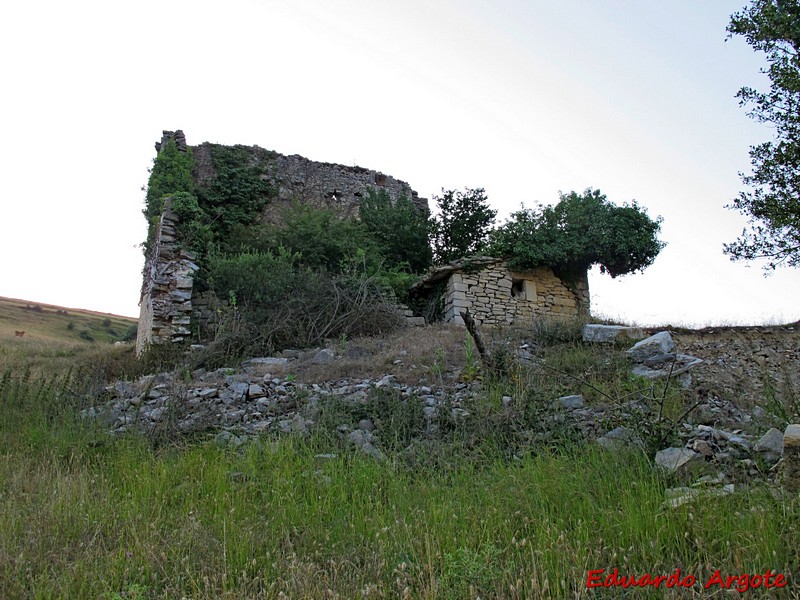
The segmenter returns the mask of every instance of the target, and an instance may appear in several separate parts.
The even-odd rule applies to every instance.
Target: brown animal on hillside
[[[18,337],[23,337],[25,333],[25,331],[15,331],[15,336]]]

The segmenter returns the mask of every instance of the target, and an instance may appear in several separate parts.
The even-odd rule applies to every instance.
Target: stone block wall
[[[170,199],[166,198],[163,212],[151,247],[146,260],[140,302],[140,315],[138,325],[136,345],[136,354],[140,355],[143,350],[152,343],[181,342],[189,338],[192,313],[193,274],[198,270],[193,254],[181,248],[176,229],[178,217],[170,208]]]
[[[199,268],[192,253],[182,249],[177,228],[178,216],[170,209],[168,200],[146,259],[140,303],[140,314],[136,346],[137,356],[151,343],[184,342],[191,336],[190,325],[195,324],[202,330],[212,330],[217,323],[218,311],[225,303],[207,292],[201,294],[194,292],[193,277]],[[268,205],[262,216],[267,221],[273,220],[288,203],[294,201],[332,209],[343,218],[357,216],[361,200],[369,188],[386,189],[392,199],[407,195],[421,211],[429,212],[427,200],[420,197],[407,183],[373,170],[336,164],[315,162],[298,155],[286,156],[254,146],[248,148],[252,153],[252,162],[264,167],[264,176],[277,191],[277,199]],[[195,163],[193,178],[198,185],[207,185],[216,175],[212,158],[212,144],[206,143],[191,147]],[[174,140],[180,152],[188,149],[184,132],[179,131],[164,131],[161,141],[156,143],[156,151],[160,152],[170,139]],[[421,319],[405,314],[410,323],[417,324]]]
[[[478,324],[512,324],[529,323],[535,318],[545,317],[558,318],[578,318],[589,314],[589,296],[588,281],[585,277],[570,286],[557,277],[550,268],[540,268],[526,272],[512,272],[502,259],[476,270],[458,270],[451,273],[447,281],[444,299],[444,321],[464,324],[459,312],[467,308]]]
[[[393,200],[405,195],[421,210],[428,211],[428,200],[421,197],[405,182],[377,171],[361,167],[313,161],[298,155],[284,155],[255,147],[251,148],[254,163],[261,164],[264,168],[269,182],[277,191],[277,200],[266,207],[264,212],[268,221],[275,221],[281,208],[294,201],[333,210],[342,217],[357,217],[361,200],[366,194],[368,188],[385,189]],[[195,162],[195,178],[200,185],[213,179],[215,174],[213,165],[211,144],[205,143],[192,148]]]

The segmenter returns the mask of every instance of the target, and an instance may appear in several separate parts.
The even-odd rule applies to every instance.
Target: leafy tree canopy
[[[725,251],[734,260],[768,259],[768,267],[773,269],[779,265],[800,266],[800,0],[753,0],[750,6],[733,15],[727,29],[730,35],[743,35],[755,51],[765,52],[769,67],[763,70],[772,82],[769,91],[763,92],[744,86],[737,94],[741,105],[750,107],[749,116],[774,128],[774,139],[750,148],[752,174],[742,174],[742,181],[749,188],[728,206],[750,217],[750,229],[745,229],[738,240],[725,246]]]
[[[484,188],[468,189],[463,192],[455,190],[442,190],[442,196],[434,197],[440,214],[434,219],[433,241],[436,264],[445,264],[461,258],[481,252],[486,246],[498,211],[488,207],[488,200]]]
[[[354,262],[370,260],[370,265],[361,265],[372,271],[379,261],[375,256],[374,243],[363,225],[352,219],[341,219],[333,210],[321,209],[305,204],[296,203],[282,212],[282,224],[278,226],[269,226],[262,230],[259,249],[279,253],[282,248],[297,256],[297,262],[308,268],[325,270],[330,273],[339,273],[348,269]]]
[[[601,192],[590,188],[583,193],[560,194],[560,201],[554,206],[547,206],[536,209],[523,209],[513,214],[509,221],[493,232],[490,252],[495,255],[507,257],[510,266],[515,269],[524,270],[545,266],[551,267],[564,278],[577,278],[595,263],[613,277],[642,270],[651,265],[665,244],[656,238],[660,230],[661,218],[653,220],[634,202],[620,206],[612,205]]]
[[[376,190],[370,187],[361,202],[359,214],[360,220],[378,249],[387,269],[402,268],[413,273],[423,273],[431,264],[431,250],[429,244],[430,221],[427,211],[423,212],[407,197],[403,196],[393,202],[385,189]]]

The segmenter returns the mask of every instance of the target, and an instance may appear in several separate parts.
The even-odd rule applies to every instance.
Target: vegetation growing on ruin
[[[217,323],[225,332],[225,357],[249,351],[269,352],[283,347],[313,344],[327,336],[382,332],[400,323],[393,302],[404,299],[411,282],[431,264],[429,214],[423,213],[406,197],[392,200],[385,190],[368,190],[357,218],[343,218],[331,210],[300,204],[289,205],[281,213],[280,225],[264,224],[259,216],[275,195],[266,164],[275,153],[243,146],[204,145],[212,165],[195,166],[191,149],[183,154],[170,138],[156,159],[148,190],[146,214],[153,217],[149,241],[154,234],[154,227],[168,197],[178,218],[177,228],[182,246],[193,251],[200,268],[195,280],[196,291],[210,289],[229,306],[220,320],[236,322],[236,326]]]
[[[391,198],[386,189],[368,189],[362,199],[357,218],[344,218],[333,210],[297,203],[285,207],[272,225],[259,218],[275,195],[275,174],[267,171],[273,153],[258,148],[205,144],[196,152],[204,164],[194,164],[192,151],[181,152],[170,138],[156,159],[148,191],[146,215],[160,215],[165,197],[171,197],[171,208],[178,216],[177,229],[182,246],[193,251],[200,268],[193,283],[196,293],[211,289],[224,304],[212,331],[197,332],[204,341],[225,331],[224,351],[217,360],[317,343],[329,336],[384,332],[400,321],[388,317],[392,303],[399,301],[413,305],[418,314],[434,315],[437,307],[409,295],[410,286],[431,266],[485,252],[508,259],[513,269],[524,270],[549,265],[566,281],[576,281],[594,263],[613,276],[641,270],[651,264],[663,245],[657,238],[661,219],[653,220],[635,203],[615,207],[598,191],[564,194],[557,205],[516,212],[508,222],[492,231],[496,211],[490,208],[484,189],[450,190],[435,198],[439,213],[434,219],[406,197]],[[284,324],[290,318],[296,321],[290,328]]]
[[[442,195],[434,197],[438,208],[438,213],[433,222],[431,239],[437,264],[446,264],[465,257],[481,253],[486,249],[496,216],[498,211],[490,208],[484,188],[468,189],[464,191],[454,190],[442,190]]]
[[[179,150],[174,138],[168,138],[164,146],[155,158],[151,170],[146,192],[144,214],[148,222],[148,236],[144,245],[145,253],[147,253],[156,234],[156,229],[164,207],[164,199],[176,193],[193,194],[195,187],[193,177],[194,161],[192,149],[187,147],[185,152]]]
[[[271,155],[268,151],[239,145],[235,146],[227,146],[212,144],[210,147],[215,175],[210,181],[197,187],[198,204],[205,214],[206,221],[214,228],[215,241],[224,246],[231,231],[237,225],[253,226],[260,212],[275,194],[266,178],[267,174],[264,162]]]

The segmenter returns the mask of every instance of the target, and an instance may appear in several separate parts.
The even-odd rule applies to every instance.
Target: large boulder
[[[755,450],[769,463],[774,463],[781,459],[784,448],[784,436],[782,432],[775,428],[769,429],[755,445]]]
[[[654,357],[671,353],[675,347],[675,343],[668,331],[662,331],[636,343],[633,347],[626,351],[627,356],[634,362],[638,363],[642,363]]]

